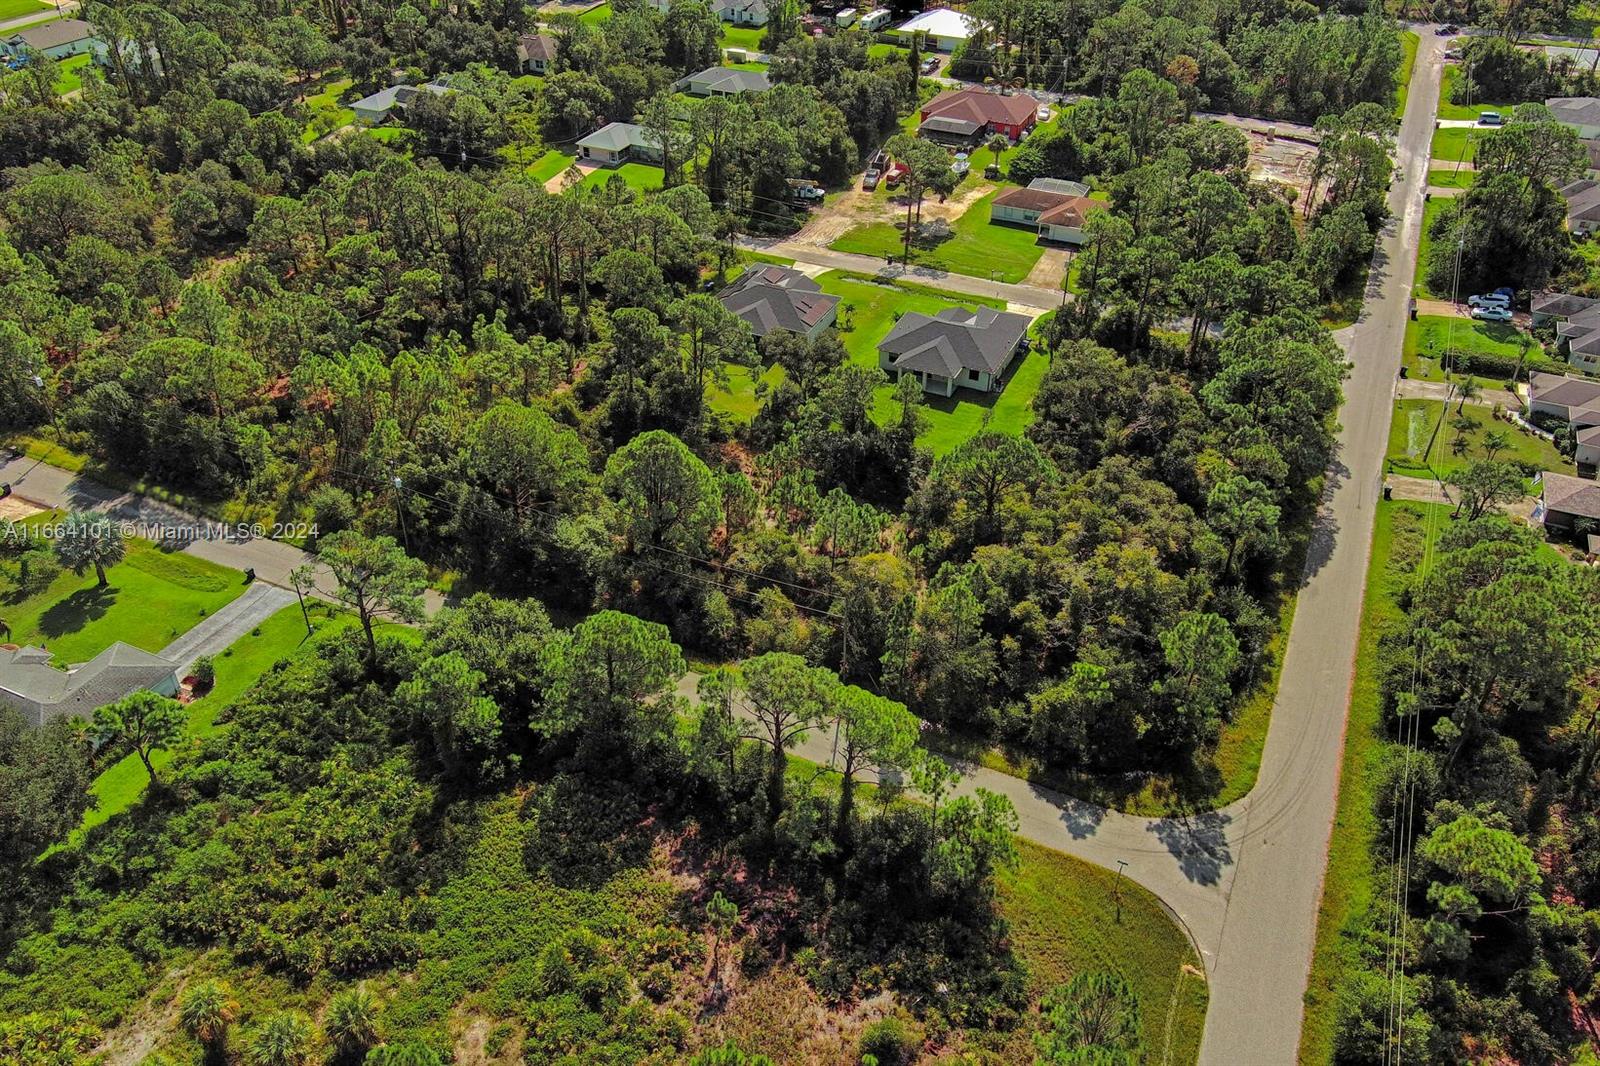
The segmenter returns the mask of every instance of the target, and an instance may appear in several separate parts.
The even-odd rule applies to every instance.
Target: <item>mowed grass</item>
[[[1480,403],[1451,403],[1422,399],[1402,399],[1395,402],[1390,430],[1386,463],[1389,471],[1408,476],[1427,476],[1431,472],[1443,477],[1456,468],[1486,457],[1483,445],[1487,432],[1493,430],[1503,434],[1509,444],[1494,457],[1498,461],[1522,460],[1542,469],[1573,474],[1576,468],[1550,442],[1526,432],[1511,423],[1495,420],[1490,407]],[[1459,432],[1449,423],[1459,417],[1469,419],[1473,425],[1461,435],[1467,440],[1467,450],[1459,457],[1452,451],[1452,442]]]
[[[998,878],[1001,909],[1009,924],[1013,947],[1028,969],[1029,995],[1036,996],[1082,972],[1113,971],[1129,982],[1139,1002],[1144,1062],[1182,1064],[1196,1062],[1209,995],[1200,962],[1186,933],[1175,924],[1151,893],[1125,876],[1119,884],[1115,873],[1021,840],[1019,868]],[[1033,1061],[1028,1032],[1018,1032],[1002,1061]]]
[[[930,315],[952,306],[1005,308],[1002,301],[975,297],[953,298],[951,294],[915,285],[878,283],[863,275],[831,270],[817,279],[823,291],[841,297],[837,327],[852,364],[878,370],[877,344],[890,331],[898,315],[914,311]],[[926,425],[917,442],[940,456],[967,440],[983,426],[985,414],[989,414],[989,427],[1003,433],[1020,434],[1033,419],[1031,404],[1049,364],[1043,352],[1032,351],[1015,359],[999,392],[983,393],[959,388],[955,397],[924,396]],[[739,421],[749,421],[760,407],[754,389],[758,380],[773,386],[783,379],[781,369],[773,367],[754,374],[743,367],[729,366],[730,388],[714,390],[709,399],[712,408]],[[885,374],[884,383],[875,391],[872,418],[882,426],[898,419],[898,407],[893,400],[893,384]]]
[[[576,159],[576,153],[565,149],[550,149],[528,166],[526,172],[528,176],[542,183],[547,182],[569,168]]]
[[[242,573],[186,554],[164,552],[148,541],[128,540],[125,560],[107,570],[108,587],[100,588],[92,568],[83,577],[64,570],[43,592],[19,598],[15,563],[8,564],[0,581],[0,615],[11,628],[10,642],[46,646],[60,666],[87,661],[117,640],[156,653],[203,619],[237,597],[244,589]]]
[[[1517,102],[1511,101],[1480,101],[1475,99],[1469,104],[1452,103],[1457,85],[1463,82],[1466,76],[1464,68],[1457,64],[1449,64],[1442,73],[1440,100],[1437,115],[1438,119],[1459,120],[1476,120],[1484,111],[1496,111],[1508,119]]]
[[[1417,258],[1414,276],[1414,291],[1417,298],[1432,298],[1440,296],[1428,288],[1426,278],[1433,240],[1432,228],[1437,217],[1449,201],[1442,199],[1432,199],[1425,204],[1419,239]]]
[[[1427,183],[1430,187],[1460,189],[1469,189],[1475,178],[1475,171],[1466,169],[1445,168],[1437,169],[1428,170]]]
[[[972,204],[954,223],[952,236],[931,246],[913,241],[910,258],[914,264],[960,274],[1012,283],[1024,281],[1044,252],[1036,230],[1027,227],[991,222],[989,216],[992,201],[1002,190],[997,188]],[[857,227],[847,232],[830,246],[833,250],[881,257],[900,257],[903,249],[903,230],[899,224],[880,222]]]
[[[44,12],[53,9],[51,5],[40,3],[35,0],[0,0],[0,21],[4,21],[25,16]]]
[[[1523,357],[1526,365],[1541,366],[1545,361],[1542,347],[1511,323],[1489,322],[1448,315],[1422,315],[1408,322],[1404,342],[1404,362],[1409,376],[1422,380],[1443,381],[1446,356],[1452,356],[1451,366],[1459,366],[1458,357],[1479,355],[1514,360]],[[1502,388],[1509,374],[1475,376],[1478,385]]]
[[[609,3],[601,3],[583,12],[578,18],[579,22],[593,26],[603,22],[611,17],[611,7]]]
[[[217,716],[244,695],[278,662],[303,653],[316,640],[326,640],[357,627],[356,617],[319,602],[307,603],[316,637],[309,636],[298,604],[284,608],[214,658],[217,682],[209,692],[188,704],[187,744],[192,745],[218,730]],[[97,802],[87,813],[74,838],[128,809],[148,787],[149,777],[137,756],[131,753],[99,774],[91,788]],[[151,756],[158,773],[172,760],[173,752],[161,749]]]
[[[722,30],[721,41],[723,47],[743,50],[747,52],[762,52],[761,41],[766,32],[764,27],[736,26],[724,23]]]
[[[660,190],[664,183],[664,171],[659,167],[646,164],[627,163],[613,168],[600,168],[590,172],[579,185],[584,189],[602,188],[618,177],[629,187],[641,192],[650,192]]]
[[[1430,155],[1435,164],[1460,161],[1472,162],[1475,158],[1478,143],[1490,132],[1486,128],[1466,127],[1447,127],[1435,129],[1430,148]]]
[[[324,86],[321,92],[307,97],[304,102],[309,117],[301,139],[309,143],[354,121],[355,115],[353,110],[338,103],[341,96],[351,88],[354,79],[342,78],[331,82]]]
[[[1382,732],[1379,650],[1381,640],[1404,623],[1399,601],[1422,554],[1425,533],[1434,538],[1451,508],[1411,502],[1380,502],[1377,507],[1341,768],[1340,785],[1323,886],[1298,1059],[1301,1066],[1325,1066],[1332,1062],[1339,1019],[1337,995],[1343,976],[1359,963],[1359,935],[1374,898],[1376,869],[1372,850],[1377,830],[1374,791],[1381,781],[1387,741]],[[1431,532],[1425,517],[1433,510],[1436,524]]]
[[[1396,90],[1396,101],[1394,113],[1397,118],[1403,116],[1407,105],[1410,85],[1414,71],[1420,39],[1418,34],[1409,30],[1400,32],[1403,55],[1400,80]]]
[[[82,87],[82,73],[93,62],[93,57],[87,53],[57,61],[57,77],[53,85],[54,92],[60,96],[76,91]]]

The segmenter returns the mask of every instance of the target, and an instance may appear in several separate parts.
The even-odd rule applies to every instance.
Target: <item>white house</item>
[[[420,93],[425,91],[441,96],[455,91],[442,81],[433,81],[420,86],[392,86],[350,104],[358,124],[371,126],[380,124],[396,113],[403,112]]]
[[[724,67],[710,67],[685,78],[677,84],[684,92],[699,96],[733,96],[748,92],[764,92],[772,86],[766,72]]]
[[[98,60],[106,56],[107,46],[95,34],[89,23],[80,19],[56,19],[22,29],[0,39],[0,56],[20,57],[32,52],[40,53],[54,60],[60,60],[83,54],[93,54]]]
[[[633,123],[613,122],[591,133],[577,142],[580,158],[610,167],[630,162],[660,163],[663,159],[660,141],[655,134]]]
[[[1028,187],[1006,190],[991,202],[991,221],[1034,227],[1045,240],[1080,245],[1086,241],[1084,227],[1090,213],[1104,209],[1105,205],[1089,198],[1087,186],[1078,182],[1044,178],[1033,181]]]
[[[1545,104],[1552,112],[1556,121],[1573,129],[1581,140],[1600,138],[1600,99],[1592,97],[1556,97],[1546,99]]]
[[[769,20],[769,13],[766,0],[711,0],[711,9],[723,21],[738,25],[759,27],[766,25]]]
[[[966,14],[945,8],[940,8],[922,12],[899,27],[895,32],[907,39],[920,34],[929,45],[938,51],[951,52],[984,24]]]

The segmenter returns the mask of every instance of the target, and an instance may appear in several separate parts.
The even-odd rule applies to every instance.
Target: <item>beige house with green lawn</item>
[[[1016,353],[1027,350],[1026,338],[1031,319],[1021,314],[984,307],[973,310],[963,307],[950,307],[931,316],[917,312],[906,312],[878,345],[880,368],[899,378],[913,374],[925,392],[950,398],[959,388],[984,393],[999,390]]]

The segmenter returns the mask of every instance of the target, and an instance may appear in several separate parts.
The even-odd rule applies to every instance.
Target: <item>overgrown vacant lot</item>
[[[0,566],[0,615],[11,628],[11,642],[47,646],[61,665],[86,661],[117,640],[150,651],[158,651],[244,590],[241,573],[185,554],[167,552],[146,541],[128,540],[125,560],[107,570],[108,586],[100,588],[92,568],[83,577],[64,569],[45,589],[26,596],[18,586],[18,561],[7,558]]]

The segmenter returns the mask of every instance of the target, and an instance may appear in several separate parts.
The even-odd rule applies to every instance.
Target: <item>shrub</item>
[[[864,1058],[870,1054],[880,1066],[902,1066],[914,1060],[917,1042],[913,1035],[898,1017],[883,1017],[870,1023],[864,1028],[859,1043],[860,1054]]]
[[[216,672],[212,656],[203,656],[195,661],[192,670],[192,674],[195,679],[196,688],[203,692],[209,691],[215,686]]]

